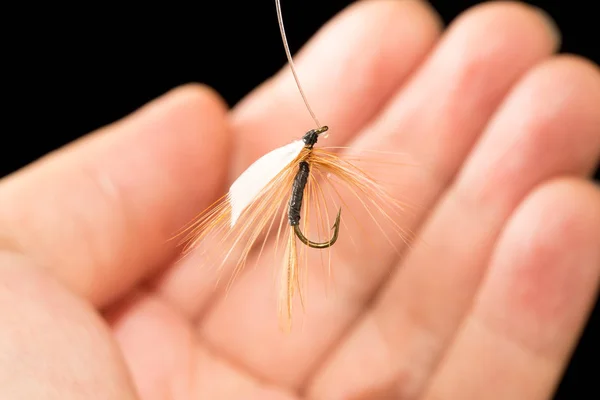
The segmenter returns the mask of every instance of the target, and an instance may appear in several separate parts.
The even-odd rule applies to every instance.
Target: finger
[[[458,398],[463,399],[522,399],[539,400],[551,398],[594,302],[600,277],[600,189],[582,181],[567,179],[546,184],[528,197],[512,217],[502,234],[491,261],[490,270],[483,282],[474,306],[437,372],[424,399]]]
[[[427,143],[436,150],[435,170],[447,174],[437,180],[421,172],[400,170],[388,171],[388,176],[394,174],[398,182],[392,187],[394,196],[403,196],[397,189],[412,188],[410,200],[426,210],[460,165],[460,160],[475,140],[488,117],[514,82],[531,66],[551,53],[556,44],[544,19],[527,8],[497,6],[471,13],[456,23],[412,81],[396,95],[378,120],[358,138],[354,145],[380,150],[404,151],[419,159],[415,163],[421,165],[427,151],[420,142]],[[243,362],[268,375],[271,379],[293,385],[301,385],[315,365],[361,312],[393,263],[395,254],[388,244],[384,243],[385,249],[370,244],[382,237],[375,224],[371,225],[367,215],[357,214],[365,229],[340,238],[333,248],[333,272],[332,293],[327,293],[328,271],[316,262],[306,272],[310,292],[306,297],[306,318],[300,312],[295,315],[299,328],[293,333],[294,341],[282,337],[278,329],[273,299],[265,289],[265,282],[271,282],[272,269],[280,265],[252,270],[238,281],[226,298],[209,315],[204,332],[217,347],[226,349],[233,356],[244,358]],[[276,348],[273,359],[265,358],[249,343],[257,338]],[[238,314],[245,306],[257,310],[257,314],[230,320],[228,315]],[[416,230],[418,220],[405,219],[397,222],[410,230]],[[257,315],[269,322],[267,326],[258,326],[253,322]],[[236,327],[229,336],[222,333],[225,324]],[[271,260],[271,253],[265,252],[260,259]],[[296,367],[292,370],[283,367],[292,361]],[[352,247],[357,243],[369,243],[357,249]],[[244,337],[237,337],[236,332],[245,332]],[[396,245],[401,246],[401,238],[397,238]],[[507,59],[520,61],[508,64]],[[461,54],[460,61],[453,54]],[[431,124],[437,120],[442,125]],[[352,202],[351,197],[343,200]]]
[[[356,2],[329,23],[311,40],[294,60],[302,86],[314,111],[321,123],[330,127],[330,135],[326,142],[331,145],[340,145],[353,135],[376,114],[379,107],[388,99],[420,62],[434,43],[439,33],[441,22],[426,2],[414,0],[404,1],[377,0]],[[236,176],[252,162],[268,151],[299,138],[308,130],[316,127],[302,100],[287,64],[280,72],[250,95],[235,108],[233,115],[234,130],[238,149],[237,166],[232,172]]]
[[[0,187],[0,216],[1,236],[9,243],[60,278],[69,288],[100,306],[109,302],[141,278],[175,256],[177,241],[168,241],[201,207],[209,205],[223,186],[228,139],[223,103],[207,88],[191,86],[172,92],[125,119],[105,128],[42,159],[3,181]]]
[[[449,189],[422,229],[421,237],[402,263],[373,308],[324,368],[323,373],[315,383],[315,391],[327,398],[338,398],[344,394],[360,392],[375,387],[387,387],[395,397],[413,398],[418,395],[466,311],[478,286],[499,231],[514,208],[533,187],[554,176],[567,173],[581,175],[589,173],[597,161],[600,151],[600,117],[593,106],[600,101],[600,76],[597,69],[586,62],[572,57],[562,57],[544,63],[531,71],[505,101],[470,156],[453,186]],[[366,366],[360,355],[368,347],[375,349],[367,367],[378,373],[367,376],[361,373]],[[351,385],[341,388],[333,384],[341,375],[355,377]]]
[[[340,142],[354,133],[374,114],[379,106],[419,63],[435,40],[439,27],[438,18],[423,1],[400,1],[378,1],[360,2],[335,19],[310,43],[297,62],[306,93],[317,101],[314,105],[317,110],[323,108],[322,118],[336,130],[327,141]],[[292,138],[297,138],[313,125],[305,117],[301,99],[288,72],[283,71],[248,97],[233,113],[237,148],[245,154],[237,156],[243,167],[272,148],[280,146]],[[210,279],[210,271],[198,268],[201,261],[192,254],[158,282],[158,290],[175,305],[192,317],[197,317],[205,308],[214,293],[214,278]],[[224,268],[218,275],[227,277],[228,269]],[[233,168],[236,175],[241,170]]]

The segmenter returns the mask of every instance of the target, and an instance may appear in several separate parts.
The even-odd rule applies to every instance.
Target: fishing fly
[[[281,10],[280,0],[275,0],[278,22],[286,56],[298,89],[311,116],[317,126],[294,141],[271,151],[254,162],[233,182],[228,192],[200,214],[186,229],[184,254],[205,244],[203,255],[221,269],[228,265],[233,267],[232,283],[236,275],[245,267],[251,251],[257,252],[256,261],[260,258],[269,239],[274,235],[274,253],[277,258],[283,242],[283,264],[281,274],[278,312],[280,321],[285,329],[291,328],[293,297],[298,290],[300,303],[304,306],[299,270],[308,268],[310,249],[320,252],[327,252],[327,269],[331,272],[331,249],[340,238],[340,227],[343,223],[342,213],[345,196],[353,196],[372,219],[375,213],[383,216],[395,230],[403,233],[386,206],[391,205],[392,210],[401,207],[380,184],[352,162],[352,157],[339,154],[333,149],[314,147],[321,137],[325,138],[329,128],[320,124],[311,108],[300,83],[287,41]],[[262,244],[257,250],[256,245],[262,238]],[[341,183],[345,194],[335,183]],[[387,240],[394,246],[393,242],[386,236]],[[336,209],[330,213],[332,206]]]

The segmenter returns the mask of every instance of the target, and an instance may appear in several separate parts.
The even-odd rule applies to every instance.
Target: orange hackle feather
[[[282,259],[283,263],[280,273],[278,304],[278,314],[281,328],[288,332],[292,327],[293,305],[296,292],[303,310],[305,302],[304,295],[306,283],[305,275],[315,259],[309,255],[319,254],[321,266],[325,266],[330,277],[332,269],[331,252],[335,246],[325,249],[312,249],[299,242],[288,222],[288,204],[299,163],[304,160],[309,164],[310,173],[304,192],[300,225],[305,235],[315,241],[328,241],[331,234],[332,209],[342,208],[342,228],[351,241],[351,232],[347,227],[346,219],[351,218],[358,222],[356,226],[360,229],[361,224],[347,200],[352,197],[358,200],[358,204],[375,223],[391,246],[396,249],[396,243],[381,224],[385,224],[406,241],[407,233],[394,221],[404,205],[396,200],[373,178],[358,166],[357,158],[346,154],[340,154],[320,148],[304,148],[294,161],[289,164],[270,181],[243,212],[234,226],[230,228],[231,208],[228,195],[223,196],[196,217],[178,236],[183,236],[184,256],[193,251],[202,251],[204,263],[216,267],[220,272],[225,266],[234,267],[226,291],[246,265],[249,256],[255,251],[257,263],[269,240],[274,240],[275,256],[281,257],[280,248],[284,244]],[[359,247],[367,243],[357,243]],[[369,235],[363,235],[370,241]]]

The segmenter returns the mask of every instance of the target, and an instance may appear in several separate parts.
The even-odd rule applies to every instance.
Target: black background
[[[242,2],[199,2],[189,5],[173,3],[134,3],[86,2],[65,6],[55,4],[15,6],[3,6],[2,95],[4,99],[2,137],[0,148],[0,176],[12,172],[50,151],[88,132],[121,118],[152,99],[178,85],[190,82],[203,82],[215,88],[231,106],[253,88],[284,65],[285,57],[278,30],[273,0]],[[562,52],[577,53],[600,63],[600,30],[594,1],[538,1],[529,3],[542,7],[555,19],[563,34]],[[598,304],[555,399],[600,399],[598,380],[599,352],[593,347],[600,330],[600,310]],[[283,8],[290,47],[295,52],[326,21],[352,1],[284,1]],[[448,23],[462,11],[480,2],[433,0],[432,4]]]

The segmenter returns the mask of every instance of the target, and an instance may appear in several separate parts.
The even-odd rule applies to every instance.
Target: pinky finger
[[[489,272],[471,312],[431,382],[425,399],[519,399],[538,400],[551,398],[592,307],[598,287],[600,275],[600,189],[580,180],[566,179],[546,184],[529,196],[508,224],[491,261]]]

